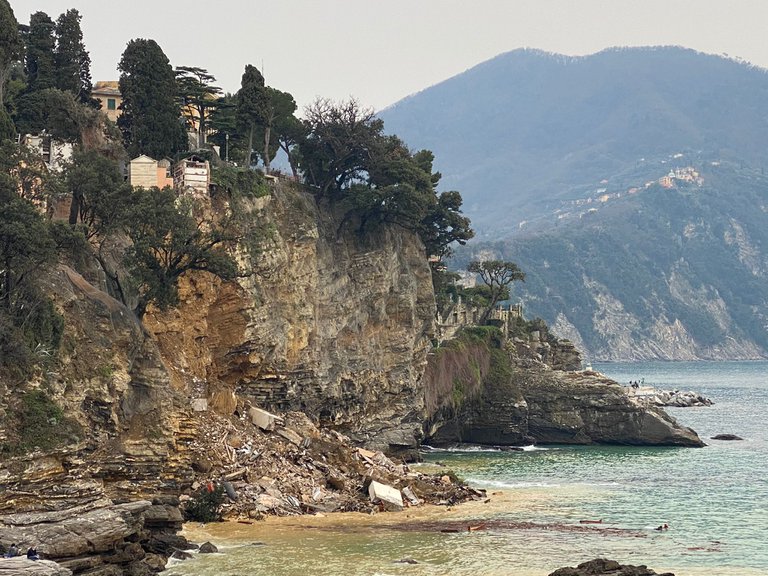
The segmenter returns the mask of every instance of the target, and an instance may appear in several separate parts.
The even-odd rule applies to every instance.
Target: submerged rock
[[[734,434],[719,434],[710,438],[714,440],[731,441],[741,441],[744,439]]]
[[[561,568],[549,574],[549,576],[676,576],[672,573],[667,572],[659,574],[643,565],[638,566],[628,565],[621,565],[616,561],[604,559],[596,559],[580,564],[576,568],[570,567]]]

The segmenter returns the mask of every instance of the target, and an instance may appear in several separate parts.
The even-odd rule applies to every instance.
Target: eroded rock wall
[[[252,201],[246,208],[259,228],[244,242],[238,255],[243,268],[254,272],[236,283],[222,284],[205,275],[191,276],[181,283],[181,306],[169,312],[148,314],[146,324],[158,342],[175,387],[194,397],[205,398],[211,407],[225,412],[234,408],[232,394],[271,411],[300,410],[370,446],[391,451],[414,448],[420,437],[424,406],[420,383],[433,330],[434,302],[430,272],[421,243],[415,234],[384,226],[359,234],[354,222],[345,223],[317,207],[312,197],[293,188],[278,184],[270,196]]]
[[[682,426],[660,409],[640,406],[629,397],[620,385],[596,372],[552,369],[530,345],[512,341],[501,343],[475,341],[464,346],[455,346],[431,357],[425,378],[425,390],[440,389],[434,378],[451,379],[454,390],[471,390],[471,394],[448,400],[445,393],[433,397],[426,405],[432,407],[427,429],[427,442],[439,445],[455,442],[516,446],[534,443],[545,444],[598,444],[704,446],[695,432]],[[486,362],[477,364],[477,373],[449,367],[459,366],[471,358],[486,358]],[[438,366],[450,368],[449,374],[434,370]]]

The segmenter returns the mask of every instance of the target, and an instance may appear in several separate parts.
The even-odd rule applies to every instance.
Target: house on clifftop
[[[210,183],[210,166],[208,161],[195,155],[178,162],[174,167],[173,172],[173,183],[174,187],[179,194],[189,194],[195,196],[204,196],[208,194]]]
[[[101,109],[111,121],[116,122],[121,113],[120,106],[122,102],[122,96],[119,89],[119,81],[97,81],[91,92],[91,96],[96,99],[101,103]]]
[[[167,186],[174,187],[174,181],[171,169],[171,161],[167,159],[156,160],[146,155],[140,155],[130,161],[128,168],[128,179],[130,184],[134,187],[150,188],[156,187],[161,189]]]

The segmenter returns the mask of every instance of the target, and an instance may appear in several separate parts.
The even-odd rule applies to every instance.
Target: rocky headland
[[[669,390],[658,390],[651,388],[640,387],[635,389],[629,387],[628,392],[631,398],[636,402],[642,405],[664,407],[700,407],[713,405],[713,401],[697,392],[691,391]]]
[[[228,495],[221,510],[229,517],[253,522],[262,514],[296,514],[322,511],[392,509],[388,488],[399,494],[404,506],[452,502],[483,496],[447,476],[432,477],[412,472],[404,461],[417,457],[419,444],[461,441],[510,446],[533,443],[596,443],[701,446],[702,440],[658,409],[632,403],[619,385],[596,373],[577,371],[578,355],[570,344],[510,326],[468,329],[463,336],[435,347],[435,302],[429,266],[417,235],[382,225],[363,237],[296,187],[277,182],[268,196],[248,201],[247,209],[261,231],[231,249],[249,275],[227,283],[198,272],[181,278],[180,305],[165,313],[150,309],[141,324],[127,307],[111,296],[106,278],[95,263],[64,262],[49,274],[45,285],[65,323],[60,355],[27,383],[0,385],[0,543],[36,544],[41,555],[74,572],[110,576],[157,573],[172,552],[187,545],[174,537],[185,503],[212,485],[224,487]]]

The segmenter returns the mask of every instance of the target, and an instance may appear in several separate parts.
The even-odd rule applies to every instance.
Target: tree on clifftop
[[[84,46],[82,30],[80,26],[81,16],[76,9],[71,9],[59,16],[56,23],[56,46],[54,57],[56,72],[56,87],[63,91],[71,92],[80,103],[91,103],[92,84],[90,70],[90,57]]]
[[[166,56],[155,40],[135,39],[129,42],[118,66],[121,73],[119,86],[123,99],[121,106],[123,112],[117,123],[123,134],[125,145],[132,158],[143,153],[157,159],[174,156],[179,152],[187,149],[187,139],[176,101],[177,86],[174,72]]]
[[[205,143],[211,116],[217,105],[218,99],[221,95],[222,89],[212,84],[217,80],[207,70],[197,67],[180,66],[176,68],[176,76],[182,113],[190,125],[196,127],[198,138],[198,147],[202,148]]]
[[[271,162],[277,151],[281,147],[281,137],[285,138],[282,141],[286,143],[299,123],[294,115],[297,107],[293,95],[270,87],[266,87],[267,98],[263,123],[263,147],[262,156],[265,172],[269,172]],[[291,162],[291,169],[296,173],[293,162]],[[286,150],[290,160],[290,148]]]
[[[337,104],[328,99],[317,99],[305,109],[305,124],[308,136],[300,143],[301,168],[307,183],[315,187],[318,197],[336,196],[356,181],[362,181],[366,178],[372,156],[372,147],[378,144],[383,136],[383,121],[377,118],[372,109],[362,107],[356,100],[352,99]]]
[[[218,226],[207,223],[194,216],[195,206],[190,198],[179,198],[171,188],[147,190],[139,189],[133,193],[123,220],[124,230],[133,243],[128,252],[127,262],[133,277],[138,284],[139,300],[135,312],[141,318],[150,303],[164,309],[178,303],[178,279],[184,273],[192,270],[205,271],[224,279],[231,279],[238,273],[237,265],[227,254],[223,248],[224,242],[235,239],[226,226]]]
[[[267,114],[268,104],[268,97],[263,76],[257,68],[249,64],[245,68],[241,81],[241,87],[237,94],[237,121],[241,131],[244,135],[245,149],[244,166],[249,167],[252,163],[251,159],[253,151],[254,138],[257,128],[264,125]]]
[[[55,37],[55,25],[52,19],[44,12],[37,12],[31,15],[29,30],[27,37],[27,46],[25,62],[25,69],[27,77],[27,91],[32,92],[55,87],[56,83],[56,75],[54,57],[56,44]]]
[[[434,155],[428,149],[413,153],[397,136],[383,134],[384,124],[371,110],[361,107],[354,99],[336,104],[326,99],[319,99],[307,108],[305,124],[306,135],[299,143],[300,165],[307,183],[313,186],[317,196],[344,210],[343,223],[357,222],[360,233],[377,224],[393,224],[418,233],[424,243],[429,256],[444,257],[450,253],[450,245],[455,242],[462,244],[474,235],[468,219],[461,214],[461,195],[454,191],[437,194],[435,189],[442,175],[433,171]]]
[[[526,275],[515,263],[497,260],[491,260],[487,261],[472,261],[467,267],[467,271],[479,274],[481,279],[490,290],[489,299],[489,303],[481,318],[481,324],[488,320],[491,312],[497,303],[502,300],[509,297],[509,287],[513,281],[524,281]]]
[[[10,76],[13,65],[21,59],[24,48],[23,43],[19,34],[18,23],[10,6],[7,0],[0,0],[0,115],[7,117],[5,110],[4,101],[5,86]]]

